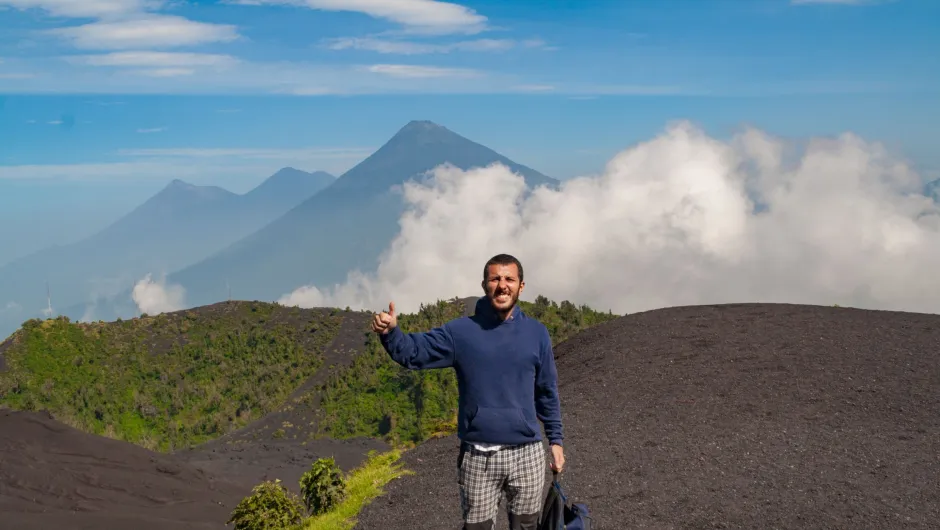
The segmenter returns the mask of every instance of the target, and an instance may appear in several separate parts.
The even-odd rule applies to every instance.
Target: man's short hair
[[[515,264],[518,270],[520,283],[524,281],[523,267],[520,261],[512,255],[506,254],[498,254],[487,261],[483,270],[483,281],[487,281],[488,271],[488,267],[491,265],[506,265]]]

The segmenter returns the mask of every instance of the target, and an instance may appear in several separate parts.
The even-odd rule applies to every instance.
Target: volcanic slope
[[[567,468],[560,480],[571,500],[589,504],[596,528],[694,529],[715,528],[787,528],[934,529],[940,517],[940,357],[940,315],[781,304],[731,304],[669,308],[630,315],[590,328],[556,347],[566,440]],[[405,454],[404,465],[417,473],[394,481],[360,515],[356,529],[411,528],[415,530],[459,527],[460,517],[456,483],[457,440],[453,436],[430,441]],[[506,528],[503,509],[497,528]]]
[[[370,450],[384,451],[390,449],[389,445],[381,440],[358,437],[340,440],[317,436],[319,399],[317,388],[352,362],[353,358],[362,352],[365,346],[372,313],[360,311],[337,311],[342,321],[330,345],[324,349],[322,367],[293,391],[284,404],[255,421],[237,430],[177,454],[180,458],[205,470],[256,483],[266,480],[280,479],[288,489],[299,492],[298,480],[314,461],[322,457],[333,457],[340,468],[347,471],[361,464]]]
[[[21,530],[71,529],[120,530],[161,530],[169,528],[184,530],[221,529],[233,509],[250,488],[251,484],[237,484],[180,462],[172,456],[156,453],[130,443],[86,433],[53,420],[48,413],[0,410],[0,523],[0,527]]]
[[[291,393],[326,365],[336,362],[333,345],[342,326],[345,312],[329,308],[303,309],[262,302],[224,302],[196,308],[115,322],[75,323],[63,318],[30,321],[0,346],[5,367],[0,373],[0,405],[23,410],[47,409],[59,420],[93,434],[105,434],[153,449],[175,451],[209,441],[258,419],[283,404]]]
[[[392,447],[385,441],[365,436],[344,436],[338,439],[326,436],[320,428],[323,419],[320,410],[323,388],[334,376],[341,376],[358,354],[363,354],[369,343],[370,327],[373,313],[364,311],[340,311],[343,320],[330,346],[324,350],[324,366],[295,390],[282,406],[240,429],[191,449],[177,453],[180,457],[209,471],[229,474],[236,473],[241,478],[258,482],[275,478],[281,479],[289,489],[296,490],[300,477],[318,457],[333,457],[340,468],[348,470],[362,463],[369,450],[385,451]],[[471,314],[476,303],[477,296],[448,301],[463,309],[463,315]],[[413,315],[402,315],[402,319],[409,319]]]

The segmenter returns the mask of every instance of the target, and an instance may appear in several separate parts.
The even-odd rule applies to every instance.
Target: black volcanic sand
[[[236,503],[244,496],[244,485],[233,483],[180,462],[172,456],[155,453],[135,445],[86,433],[57,422],[47,413],[0,410],[0,528],[24,530],[54,529],[139,530],[164,529],[222,529]]]
[[[278,478],[291,490],[299,492],[299,478],[320,457],[333,457],[340,468],[347,471],[361,464],[370,450],[385,451],[391,448],[384,441],[364,438],[345,440],[314,438],[317,427],[316,415],[320,399],[315,390],[316,386],[326,381],[330,374],[350,364],[355,355],[363,350],[372,314],[363,312],[347,312],[334,340],[324,351],[324,366],[292,393],[285,405],[239,430],[191,449],[175,453],[179,458],[207,470],[256,484],[264,480]]]
[[[940,527],[940,315],[789,305],[737,304],[664,309],[626,316],[580,333],[556,348],[566,437],[567,468],[561,483],[572,500],[588,503],[597,529],[821,528],[860,529],[917,529]],[[457,440],[451,437],[425,443],[404,456],[405,466],[417,473],[389,483],[386,494],[365,507],[356,529],[409,528],[414,530],[460,528],[455,464]],[[501,517],[497,528],[507,528]]]

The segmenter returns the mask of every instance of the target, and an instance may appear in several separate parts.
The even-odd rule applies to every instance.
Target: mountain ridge
[[[493,150],[429,120],[412,120],[396,131],[385,144],[358,164],[338,177],[335,182],[260,229],[206,258],[168,275],[167,282],[181,285],[187,291],[187,305],[202,305],[219,300],[226,295],[218,284],[220,277],[231,283],[237,299],[275,300],[301,286],[310,284],[325,285],[342,282],[350,270],[357,269],[363,272],[374,270],[379,256],[398,233],[397,221],[404,210],[402,199],[394,188],[445,163],[465,170],[500,163],[522,176],[530,188],[542,185],[557,186],[559,181],[513,161]],[[387,220],[376,224],[374,219]]]
[[[0,265],[0,291],[5,295],[0,306],[13,302],[26,309],[18,313],[0,315],[0,334],[5,336],[27,319],[41,314],[39,308],[45,306],[45,284],[49,283],[56,306],[68,308],[61,313],[77,319],[85,316],[91,303],[130,291],[131,287],[147,273],[162,275],[193,262],[252,232],[334,181],[334,176],[324,172],[309,173],[285,167],[246,193],[238,194],[216,185],[197,185],[175,178],[155,194],[96,233],[71,244],[52,246]]]

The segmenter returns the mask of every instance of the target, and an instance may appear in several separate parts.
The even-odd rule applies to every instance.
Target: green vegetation
[[[401,455],[400,450],[393,450],[385,453],[370,452],[367,460],[359,467],[351,472],[345,480],[347,494],[344,500],[333,509],[323,515],[316,515],[306,519],[301,526],[303,530],[349,530],[353,528],[356,522],[355,517],[365,505],[384,493],[383,488],[390,481],[403,476],[412,474],[412,472],[404,469],[399,462]]]
[[[190,310],[109,323],[76,324],[63,317],[43,321],[36,319],[28,321],[2,348],[8,370],[0,374],[0,406],[26,410],[47,409],[59,420],[86,431],[139,444],[150,449],[169,451],[208,441],[264,415],[283,403],[292,391],[315,372],[323,362],[322,350],[331,342],[343,317],[338,311],[301,309],[257,302],[228,302]]]
[[[320,459],[313,463],[310,470],[299,480],[302,494],[306,500],[308,512],[304,514],[304,501],[282,486],[279,480],[265,481],[254,488],[252,494],[242,500],[233,511],[227,524],[234,524],[234,530],[349,530],[355,526],[355,517],[367,503],[383,493],[382,488],[391,480],[412,473],[403,469],[398,462],[401,454],[397,449],[384,453],[370,452],[365,462],[345,476],[335,465],[332,459]],[[324,504],[311,503],[309,499],[327,491],[329,500]]]
[[[300,480],[301,492],[305,505],[309,513],[319,515],[327,512],[332,509],[346,497],[346,486],[341,471],[332,458],[321,458],[312,464],[311,469],[303,474]]]
[[[335,375],[320,388],[320,436],[346,438],[362,436],[383,438],[396,446],[410,446],[434,436],[453,433],[456,423],[457,401],[457,384],[454,372],[450,369],[413,371],[404,369],[391,360],[373,333],[366,331],[367,350],[355,359],[351,366]],[[557,304],[540,295],[533,303],[521,302],[523,310],[546,325],[555,345],[581,330],[614,318],[615,314],[598,312],[586,306],[576,306],[567,301]],[[459,300],[450,300],[422,306],[417,314],[399,314],[399,326],[406,332],[427,330],[461,315],[464,308]]]
[[[297,527],[303,520],[303,506],[299,498],[288,490],[277,479],[273,481],[264,481],[253,489],[251,495],[242,499],[233,511],[231,517],[225,524],[233,524],[234,530],[283,530]]]

